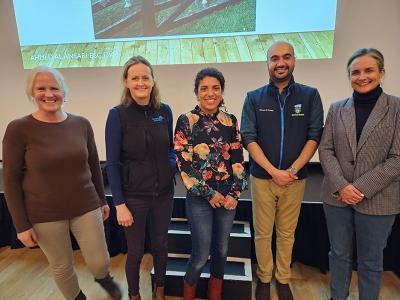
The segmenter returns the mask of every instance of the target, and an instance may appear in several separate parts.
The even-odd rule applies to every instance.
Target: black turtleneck
[[[379,84],[376,88],[366,93],[359,93],[353,90],[353,96],[355,109],[356,121],[356,129],[357,143],[361,135],[363,129],[378,99],[382,92],[382,89]]]

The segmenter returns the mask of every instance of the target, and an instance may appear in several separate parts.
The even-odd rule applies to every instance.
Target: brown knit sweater
[[[5,198],[17,232],[21,232],[31,228],[34,223],[49,222],[73,218],[95,209],[106,203],[98,156],[92,128],[88,120],[82,117],[69,114],[64,121],[57,123],[48,123],[36,120],[31,115],[12,121],[8,126],[3,141],[3,169]]]

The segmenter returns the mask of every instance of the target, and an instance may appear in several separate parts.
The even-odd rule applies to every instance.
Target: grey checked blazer
[[[319,149],[320,161],[325,175],[322,187],[322,199],[325,203],[335,206],[347,206],[342,202],[337,200],[335,194],[342,188],[351,183],[366,196],[360,203],[353,206],[358,212],[370,215],[390,215],[400,213],[400,98],[382,93],[371,113],[364,127],[358,142],[356,140],[356,122],[354,105],[352,97],[332,104],[329,110]]]

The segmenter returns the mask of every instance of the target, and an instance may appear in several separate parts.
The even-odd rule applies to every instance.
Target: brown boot
[[[165,300],[164,289],[164,287],[156,287],[156,285],[153,291],[153,300]]]
[[[114,278],[109,275],[111,274],[106,274],[108,275],[104,278],[100,279],[95,279],[96,282],[100,284],[102,288],[106,291],[113,300],[118,300],[122,299],[122,292],[120,288],[117,283],[112,279]]]
[[[218,279],[212,276],[210,276],[210,278],[208,282],[208,299],[211,300],[221,300],[222,296],[222,287],[223,281],[222,279]]]
[[[186,300],[194,300],[196,296],[196,290],[197,284],[195,284],[192,286],[191,286],[187,283],[184,280],[183,293],[183,299]]]
[[[140,294],[135,295],[137,296],[133,296],[129,295],[129,300],[141,300],[141,298]]]

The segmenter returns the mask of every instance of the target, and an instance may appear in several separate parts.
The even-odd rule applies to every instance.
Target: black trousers
[[[147,218],[150,217],[150,237],[155,273],[155,282],[157,286],[164,286],[165,280],[166,266],[168,255],[168,229],[171,218],[173,206],[173,188],[172,191],[164,195],[156,197],[144,197],[130,198],[126,200],[126,204],[133,216],[134,223],[128,227],[124,227],[128,250],[125,268],[129,294],[133,297],[139,293],[139,277],[140,265],[144,252]]]

